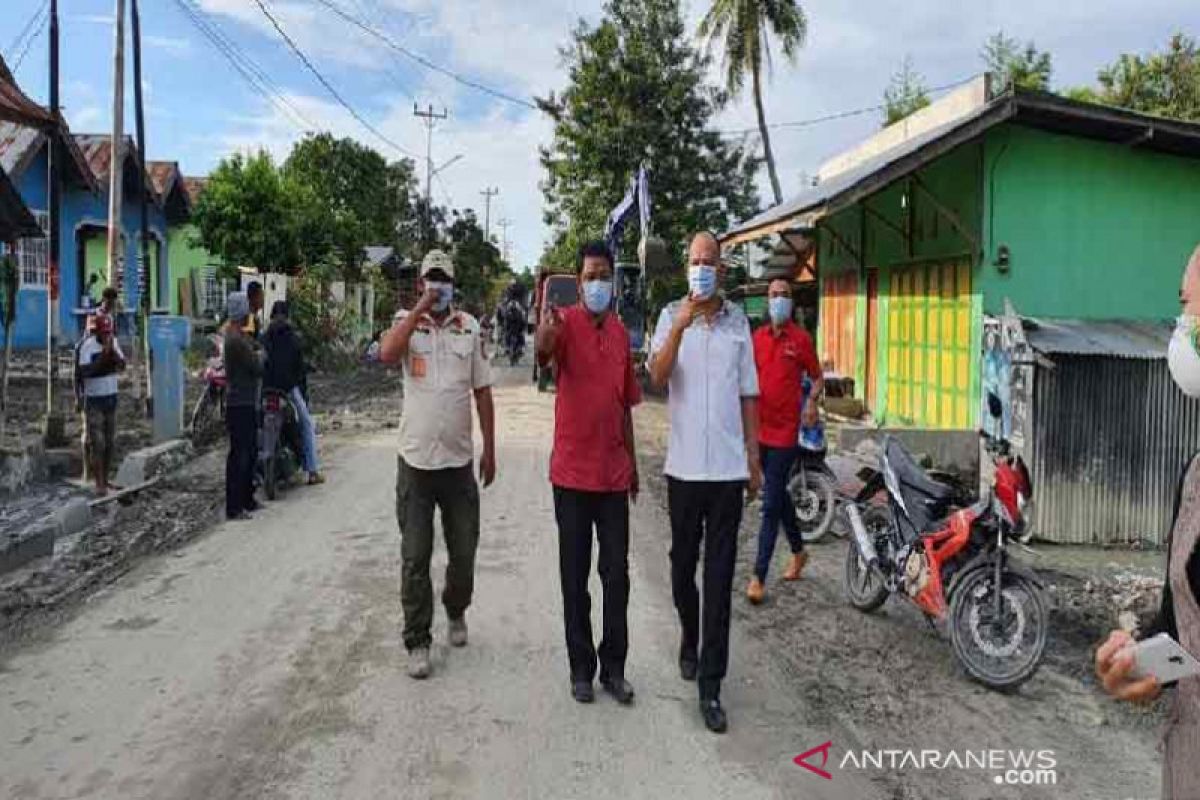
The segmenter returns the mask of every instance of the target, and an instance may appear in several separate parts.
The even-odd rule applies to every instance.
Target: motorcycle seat
[[[952,488],[929,477],[903,445],[896,439],[889,437],[884,444],[884,456],[899,484],[900,492],[904,499],[908,516],[917,532],[923,531],[944,518],[949,510],[954,493]]]

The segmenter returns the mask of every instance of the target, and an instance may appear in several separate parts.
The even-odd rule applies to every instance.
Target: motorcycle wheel
[[[830,530],[837,508],[834,482],[828,475],[817,470],[807,470],[798,466],[793,471],[788,484],[788,493],[792,500],[801,536],[805,543],[817,543],[824,539]]]
[[[189,423],[189,433],[193,446],[198,447],[206,442],[211,433],[217,414],[217,409],[212,397],[212,392],[209,388],[199,397],[194,407]]]
[[[1001,574],[1001,619],[995,619],[994,568],[982,566],[964,577],[952,596],[950,606],[950,636],[955,655],[973,678],[996,690],[1010,690],[1027,681],[1038,669],[1046,646],[1048,619],[1045,604],[1037,586],[1023,575],[1006,571]]]
[[[264,491],[268,500],[275,500],[278,494],[277,457],[274,455],[265,459],[263,465],[263,477]]]
[[[860,555],[853,537],[847,542],[843,587],[848,602],[854,607],[864,612],[870,612],[879,608],[887,599],[889,592],[881,574],[877,570],[870,567]],[[888,511],[880,507],[873,507],[863,513],[863,522],[869,535],[873,536],[877,544],[877,549],[881,550],[890,522]]]

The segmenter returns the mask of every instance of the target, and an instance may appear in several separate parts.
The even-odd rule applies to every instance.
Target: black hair
[[[280,316],[287,318],[289,315],[289,310],[288,303],[282,299],[274,302],[270,313],[271,319]]]
[[[246,291],[248,295],[256,291],[260,292],[264,289],[260,281],[252,281],[248,283]]]
[[[577,275],[582,273],[582,271],[585,259],[589,257],[600,257],[606,259],[609,265],[611,271],[614,267],[614,258],[608,246],[604,241],[598,240],[593,240],[582,244],[578,251],[577,264]]]
[[[105,288],[102,292],[102,298],[110,298],[114,300],[119,299],[119,294],[116,288],[110,286]]]

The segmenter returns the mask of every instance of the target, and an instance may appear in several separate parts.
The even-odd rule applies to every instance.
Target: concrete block
[[[77,476],[82,473],[83,463],[81,448],[76,446],[69,448],[60,448],[48,449],[45,454],[48,478],[59,479]]]
[[[0,574],[4,574],[20,567],[39,557],[48,556],[53,553],[55,540],[60,530],[58,522],[52,517],[47,517],[22,531],[5,538],[0,538]]]
[[[23,441],[15,447],[0,449],[0,495],[19,492],[28,485],[45,479],[47,470],[45,450],[39,437]]]
[[[90,526],[92,521],[91,505],[85,498],[72,498],[61,505],[52,515],[59,525],[61,535],[68,536],[79,532]]]
[[[183,439],[174,439],[154,446],[135,451],[127,455],[119,469],[116,478],[116,483],[121,486],[134,486],[171,471],[184,463],[191,456],[191,444]]]

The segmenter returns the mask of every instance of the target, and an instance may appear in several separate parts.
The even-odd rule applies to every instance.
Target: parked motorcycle
[[[188,425],[189,437],[195,447],[212,441],[219,437],[224,428],[225,414],[225,400],[227,385],[223,356],[223,342],[221,336],[213,334],[209,338],[214,354],[209,357],[202,372],[201,377],[204,387],[193,409]]]
[[[1027,522],[1033,490],[1028,470],[1020,457],[1012,458],[1009,442],[984,435],[987,450],[994,463],[994,480],[988,492],[971,506],[952,511],[955,489],[930,478],[896,438],[886,438],[878,470],[869,476],[859,495],[843,504],[853,535],[846,554],[844,589],[849,603],[866,613],[880,607],[891,594],[902,594],[918,605],[929,621],[946,620],[953,651],[970,675],[994,689],[1012,689],[1030,678],[1038,669],[1046,644],[1048,617],[1039,577],[1007,552],[1011,542],[1025,543],[1030,535]],[[886,489],[888,500],[885,506],[869,502],[880,489]],[[999,417],[999,399],[989,395],[989,412]]]
[[[260,464],[262,484],[266,497],[270,500],[276,499],[279,486],[287,483],[300,469],[303,443],[300,436],[298,414],[285,393],[273,390],[265,390],[263,394],[263,419],[260,434]]]
[[[806,543],[820,542],[832,528],[838,507],[837,482],[835,475],[827,465],[825,449],[815,450],[798,447],[798,456],[790,474],[787,487],[789,495],[792,499],[801,536]]]

